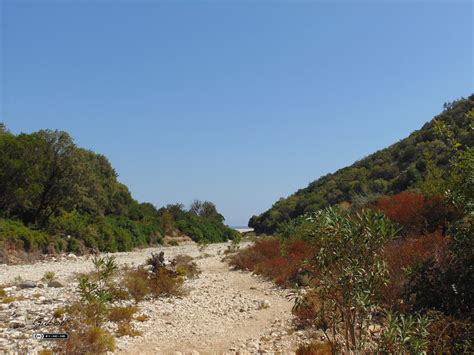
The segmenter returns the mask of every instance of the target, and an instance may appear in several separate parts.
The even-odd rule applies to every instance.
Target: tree
[[[8,133],[8,131],[4,123],[2,122],[0,122],[0,135],[3,135]]]
[[[224,221],[224,217],[220,214],[217,211],[216,207],[212,202],[206,201],[203,202],[199,200],[194,200],[189,209],[189,212],[197,216],[208,219],[213,219],[222,222]]]

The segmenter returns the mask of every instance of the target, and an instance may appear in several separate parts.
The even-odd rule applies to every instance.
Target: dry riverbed
[[[287,299],[288,291],[277,288],[271,283],[249,273],[231,270],[222,260],[229,243],[211,245],[203,250],[194,244],[172,247],[149,248],[132,252],[114,254],[119,265],[139,265],[144,263],[151,253],[164,250],[167,261],[180,253],[192,256],[202,272],[198,277],[184,282],[189,294],[182,297],[165,298],[141,302],[139,314],[149,316],[144,322],[133,321],[135,328],[143,334],[136,337],[117,337],[117,354],[164,354],[191,353],[195,354],[234,353],[293,353],[299,344],[307,343],[308,333],[293,328],[291,310],[292,302]],[[92,262],[84,257],[71,257],[64,260],[42,262],[32,265],[0,266],[0,285],[14,282],[17,277],[32,281],[36,287],[27,288],[11,287],[5,290],[14,301],[0,304],[0,350],[30,352],[49,348],[51,343],[32,339],[32,333],[51,331],[51,326],[38,326],[39,320],[50,318],[56,308],[66,306],[76,296],[75,291],[77,284],[75,275],[92,270]],[[63,287],[48,287],[40,280],[46,271],[53,271]],[[107,324],[108,329],[113,332],[113,324]]]

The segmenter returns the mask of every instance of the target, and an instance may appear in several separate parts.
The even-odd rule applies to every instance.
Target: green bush
[[[55,242],[57,238],[40,231],[30,229],[20,222],[4,219],[0,219],[0,241],[6,242],[10,242],[13,244],[20,244],[23,249],[30,252],[38,251],[47,252],[49,246],[53,245],[53,249],[57,244]]]

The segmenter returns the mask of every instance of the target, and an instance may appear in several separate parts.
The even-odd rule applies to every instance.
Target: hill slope
[[[471,128],[471,119],[466,115],[474,106],[474,94],[468,98],[459,100],[450,104],[446,104],[443,112],[427,123],[419,130],[415,131],[406,138],[351,165],[313,181],[305,188],[299,190],[289,197],[280,199],[270,209],[258,216],[253,216],[249,222],[249,226],[255,229],[257,233],[274,233],[280,223],[299,216],[307,212],[316,210],[345,201],[356,202],[361,199],[367,200],[379,195],[391,195],[415,187],[424,179],[430,165],[443,169],[447,167],[451,154],[447,144],[441,139],[435,124],[435,120],[439,120],[451,129],[455,136],[456,140],[466,146],[474,146],[474,132]]]

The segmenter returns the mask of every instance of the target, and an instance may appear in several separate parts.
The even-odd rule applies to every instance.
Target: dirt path
[[[220,257],[211,257],[199,260],[202,273],[199,278],[187,286],[193,288],[188,296],[162,309],[156,309],[157,318],[145,326],[143,340],[131,342],[121,353],[126,354],[148,354],[181,352],[188,353],[193,351],[201,353],[224,353],[230,351],[249,351],[254,352],[258,350],[275,351],[294,351],[293,345],[288,334],[292,303],[285,298],[282,292],[275,289],[272,284],[253,277],[249,274],[230,270],[227,264],[220,261]]]
[[[302,331],[293,331],[291,310],[292,302],[287,299],[287,291],[276,288],[273,284],[249,273],[231,270],[226,262],[222,260],[228,243],[210,245],[206,250],[201,250],[195,245],[164,248],[166,257],[170,258],[178,254],[192,255],[202,272],[197,278],[185,282],[188,294],[182,297],[144,301],[140,305],[139,313],[147,315],[149,319],[144,322],[134,322],[134,327],[143,334],[137,337],[117,337],[117,354],[198,354],[265,353],[292,353],[307,337]],[[0,283],[8,281],[18,275],[30,280],[38,281],[45,271],[55,271],[59,276],[60,280],[70,284],[65,288],[51,290],[47,288],[41,290],[59,293],[44,297],[65,300],[65,294],[73,289],[72,280],[74,273],[87,271],[90,267],[90,261],[80,259],[48,263],[42,263],[31,266],[1,266],[4,272],[0,272]],[[163,248],[154,248],[116,255],[119,264],[142,264],[152,251],[157,251]],[[32,303],[27,307],[36,307],[36,300],[23,302]]]

